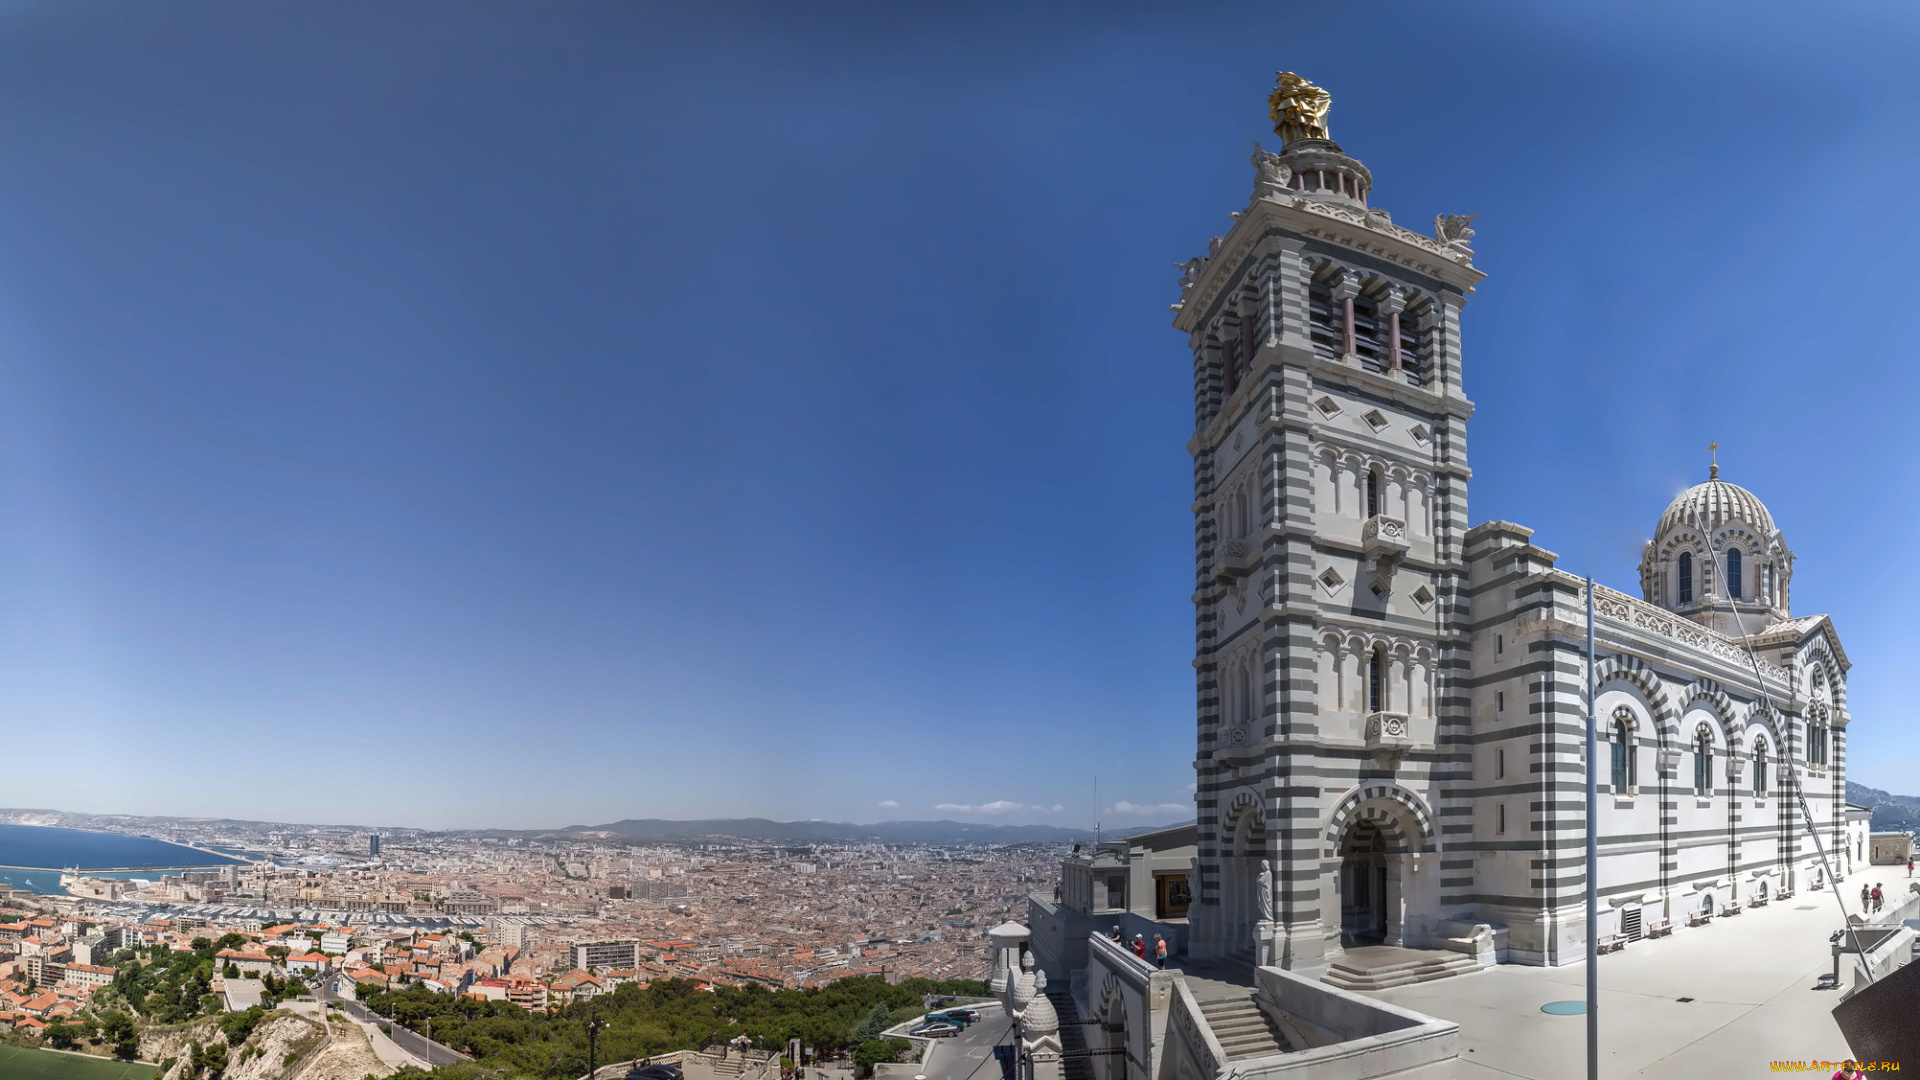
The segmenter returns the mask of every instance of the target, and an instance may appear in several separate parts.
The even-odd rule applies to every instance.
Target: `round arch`
[[[1356,820],[1372,821],[1394,838],[1401,851],[1416,853],[1438,849],[1432,815],[1418,795],[1396,783],[1367,783],[1350,792],[1336,803],[1328,818],[1323,834],[1326,842],[1325,858],[1338,858],[1340,844],[1349,826]]]

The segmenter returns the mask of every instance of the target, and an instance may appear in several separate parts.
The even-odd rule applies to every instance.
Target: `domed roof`
[[[1741,522],[1758,531],[1763,539],[1770,539],[1776,531],[1772,516],[1758,498],[1744,488],[1718,478],[1716,466],[1709,481],[1689,488],[1673,500],[1662,515],[1655,536],[1661,536],[1678,527],[1703,528],[1710,533],[1731,522]]]

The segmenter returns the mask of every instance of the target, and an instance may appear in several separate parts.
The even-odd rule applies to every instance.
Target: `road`
[[[959,1035],[933,1041],[933,1047],[921,1070],[928,1080],[1000,1080],[1001,1068],[993,1053],[994,1046],[1008,1040],[1014,1024],[999,1003],[967,1005],[984,1013],[981,1021],[967,1026]]]
[[[421,1035],[374,1013],[356,1000],[338,995],[331,986],[323,984],[315,993],[322,1002],[338,1002],[348,1017],[377,1025],[385,1024],[390,1026],[389,1036],[400,1048],[433,1066],[466,1061],[471,1059],[439,1043],[430,1041]]]

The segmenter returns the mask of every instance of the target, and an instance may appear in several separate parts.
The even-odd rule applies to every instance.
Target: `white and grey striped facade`
[[[1319,968],[1359,941],[1422,946],[1441,921],[1478,921],[1504,927],[1505,959],[1546,965],[1580,958],[1584,940],[1584,588],[1520,527],[1499,521],[1468,529],[1466,424],[1474,408],[1463,392],[1460,311],[1479,280],[1460,222],[1421,236],[1366,205],[1372,177],[1329,140],[1300,140],[1278,155],[1256,154],[1258,190],[1229,233],[1187,267],[1173,324],[1190,336],[1196,382],[1195,482],[1198,855],[1188,920],[1189,951],[1293,968]],[[1842,846],[1846,659],[1825,617],[1790,619],[1785,601],[1792,556],[1756,499],[1716,478],[1675,502],[1641,570],[1646,599],[1599,591],[1597,701],[1603,732],[1600,886],[1604,934],[1663,917],[1684,928],[1684,907],[1809,884],[1818,859],[1794,798],[1803,791],[1829,851]],[[1752,584],[1741,598],[1705,568],[1681,605],[1673,573],[1680,552],[1719,572],[1728,546],[1745,546]],[[1625,791],[1605,782],[1617,730],[1632,741]],[[1696,757],[1704,748],[1712,781],[1696,792]]]

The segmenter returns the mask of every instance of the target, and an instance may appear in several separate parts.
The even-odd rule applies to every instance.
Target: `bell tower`
[[[1329,94],[1297,75],[1282,72],[1269,103],[1280,152],[1254,147],[1254,193],[1227,233],[1185,264],[1173,321],[1192,349],[1195,394],[1194,467],[1198,845],[1188,931],[1193,954],[1313,970],[1360,943],[1399,944],[1444,915],[1449,874],[1438,821],[1463,793],[1467,747],[1466,422],[1473,409],[1461,386],[1460,308],[1483,275],[1472,267],[1469,218],[1441,216],[1430,236],[1400,226],[1371,204],[1373,175],[1328,135]]]

